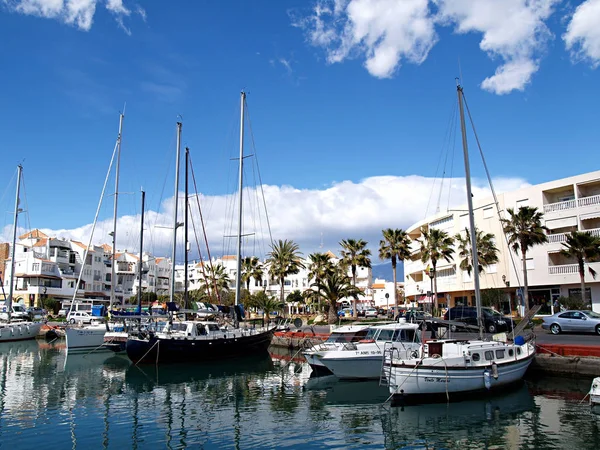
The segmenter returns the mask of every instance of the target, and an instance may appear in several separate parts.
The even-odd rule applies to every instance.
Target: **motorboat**
[[[600,414],[600,376],[593,379],[591,387],[589,394],[590,398],[589,401],[593,411]]]
[[[352,347],[355,342],[365,338],[370,327],[370,325],[353,324],[355,325],[346,325],[333,329],[328,338],[323,342],[315,345],[302,353],[304,357],[310,366],[314,374],[319,375],[332,375],[332,372],[321,362],[320,357],[326,352],[334,350],[339,350]]]
[[[403,322],[371,326],[365,338],[354,343],[349,344],[339,349],[335,349],[318,354],[319,361],[332,373],[340,379],[381,379],[383,359],[385,354],[391,354],[398,355],[404,358],[416,357],[420,356],[421,340],[421,332],[417,324]]]

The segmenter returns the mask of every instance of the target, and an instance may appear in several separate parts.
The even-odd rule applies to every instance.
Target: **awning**
[[[585,214],[580,215],[580,219],[583,220],[587,220],[600,218],[600,212],[595,212],[591,213]]]
[[[572,216],[574,217],[560,218],[562,219],[546,220],[545,224],[547,228],[552,229],[556,229],[570,227],[577,227],[577,216]]]
[[[423,296],[418,297],[417,301],[419,302],[417,303],[425,303],[427,304],[432,303],[432,298],[425,295],[421,295]]]
[[[20,274],[18,273],[14,275],[18,278],[40,278],[49,279],[60,280],[63,278],[56,276],[41,274]]]

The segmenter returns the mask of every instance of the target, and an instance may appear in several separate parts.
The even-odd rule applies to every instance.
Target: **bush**
[[[582,300],[578,295],[574,297],[559,297],[558,302],[567,309],[572,310],[582,310],[589,309],[588,303]]]

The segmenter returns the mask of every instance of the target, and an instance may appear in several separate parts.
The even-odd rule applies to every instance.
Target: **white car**
[[[376,308],[370,308],[365,311],[365,318],[369,318],[369,317],[373,318],[377,318],[378,316],[378,312]]]
[[[93,316],[90,314],[86,312],[80,311],[72,311],[74,312],[70,312],[67,316],[67,321],[72,324],[79,323],[84,323],[91,324],[92,322]]]

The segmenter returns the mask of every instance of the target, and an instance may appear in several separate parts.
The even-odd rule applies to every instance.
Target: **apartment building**
[[[110,245],[91,246],[86,253],[87,246],[78,241],[49,237],[37,229],[20,236],[15,248],[15,276],[11,278],[11,259],[7,258],[4,265],[6,275],[2,280],[5,292],[8,291],[10,279],[14,279],[14,299],[30,306],[40,306],[44,298],[52,297],[61,302],[68,302],[74,297],[78,278],[79,282],[77,297],[108,301],[111,295],[112,277],[112,249]],[[123,304],[133,295],[137,293],[138,287],[139,256],[126,252],[117,252],[115,256],[115,304]],[[163,287],[168,293],[170,275],[170,260],[166,258],[155,258],[146,252],[143,257],[142,265],[143,290],[164,295]]]
[[[481,289],[497,288],[505,293],[505,306],[514,310],[521,299],[523,278],[521,256],[510,250],[503,232],[499,214],[505,217],[506,208],[518,209],[523,206],[536,207],[543,215],[544,223],[548,230],[548,243],[534,247],[528,251],[526,263],[531,304],[540,304],[544,313],[552,313],[554,300],[562,296],[567,297],[581,294],[579,273],[576,261],[568,259],[560,253],[568,233],[574,230],[588,231],[600,237],[600,170],[576,176],[527,187],[499,195],[497,207],[493,198],[473,198],[475,226],[484,232],[494,234],[499,253],[499,262],[485,268],[480,277]],[[418,254],[423,229],[439,228],[454,236],[469,227],[467,208],[464,206],[432,216],[411,226],[407,231],[411,241],[412,258],[404,261],[405,293],[407,300],[423,305],[431,303],[432,298],[426,294],[434,290],[432,281],[427,270],[429,264],[420,261]],[[439,261],[437,267],[438,301],[440,307],[449,307],[460,304],[474,304],[474,294],[473,277],[461,270],[457,247],[454,258],[451,262]],[[600,279],[596,280],[586,273],[586,298],[590,301],[594,311],[600,312]],[[600,272],[600,262],[593,262],[588,265],[595,270]]]

